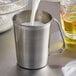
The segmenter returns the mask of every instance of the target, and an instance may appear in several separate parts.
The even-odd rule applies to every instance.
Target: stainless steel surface
[[[55,24],[54,25],[51,25],[51,28],[50,28],[49,49],[52,49],[51,46],[54,46],[51,43],[52,40],[51,40],[52,35],[51,35],[52,33],[51,32],[53,28],[52,28],[53,26],[57,26],[59,30],[59,32],[61,37],[61,39],[59,40],[59,42],[61,41],[62,45],[60,48],[57,49],[56,50],[55,52],[53,51],[50,54],[56,55],[55,54],[60,54],[60,53],[63,53],[65,48],[65,41],[64,41],[63,33],[60,26],[61,26],[60,23],[56,18],[53,18],[53,21],[57,23],[57,25]],[[56,45],[58,43],[54,41]],[[57,37],[56,34],[55,37]],[[61,40],[61,39],[63,39]]]
[[[11,31],[8,31],[4,33],[0,34],[0,76],[63,76],[61,69],[61,67],[62,67],[70,61],[75,59],[74,58],[60,55],[49,56],[49,60],[48,62],[49,68],[46,67],[40,70],[25,70],[17,67],[16,64],[17,63],[16,58],[15,45],[14,41],[15,43],[14,39],[14,35],[13,30],[9,30]],[[59,20],[59,16],[58,3],[54,3],[48,2],[44,1],[46,2],[42,2],[40,5],[40,8],[38,9],[42,9],[45,10],[50,13]],[[54,29],[52,32],[54,32],[51,34],[56,33],[57,33],[57,29],[55,26]],[[52,39],[57,39],[59,38],[55,38],[55,37]],[[71,53],[73,53],[72,51]]]
[[[14,16],[13,20],[14,26],[15,41],[16,45],[17,62],[18,65],[24,68],[33,69],[38,69],[43,67],[47,65],[48,59],[48,46],[49,42],[50,28],[52,18],[51,15],[45,12],[41,11],[37,11],[36,17],[36,21],[38,21],[42,23],[43,24],[39,24],[39,26],[34,25],[36,24],[29,26],[31,25],[27,24],[29,22],[30,24],[31,11],[27,10],[28,11],[24,11]]]

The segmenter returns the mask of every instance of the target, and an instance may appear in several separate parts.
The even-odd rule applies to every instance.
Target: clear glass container
[[[61,0],[60,3],[60,12],[61,22],[64,34],[65,44],[66,42],[66,48],[71,50],[75,50],[76,52],[76,46],[75,48],[76,44],[76,0]]]
[[[76,0],[61,0],[60,5],[60,13],[62,26],[64,33],[67,37],[72,39],[76,39]]]
[[[1,33],[5,31],[6,31],[11,28],[13,24],[12,23],[12,19],[13,15],[20,11],[21,11],[27,8],[30,1],[31,0],[0,0],[0,33]]]

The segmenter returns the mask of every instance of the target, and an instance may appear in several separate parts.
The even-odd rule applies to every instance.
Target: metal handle
[[[57,19],[53,18],[53,21],[55,21],[57,23],[57,25],[60,32],[60,34],[63,41],[63,45],[62,48],[59,49],[54,52],[51,52],[51,54],[59,54],[63,52],[65,48],[65,41],[64,40],[63,34],[61,28],[60,28],[60,22]],[[51,41],[50,41],[51,39],[49,40],[50,41],[49,43],[49,47],[51,46],[51,43],[50,43]],[[53,26],[51,25],[51,26]],[[51,34],[50,35],[51,35]],[[51,37],[51,36],[50,36]]]

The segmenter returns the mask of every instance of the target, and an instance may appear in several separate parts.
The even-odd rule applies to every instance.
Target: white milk
[[[30,22],[26,23],[28,22],[22,23],[22,25],[27,26],[43,26],[44,24],[38,21],[34,21],[33,25],[30,24]]]
[[[31,15],[30,24],[33,25],[34,23],[36,13],[40,2],[40,0],[32,0],[32,10]]]

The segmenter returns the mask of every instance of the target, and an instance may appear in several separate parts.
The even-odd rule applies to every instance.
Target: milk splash
[[[30,24],[33,25],[35,20],[35,16],[40,2],[40,0],[32,0],[32,9],[30,21]]]

